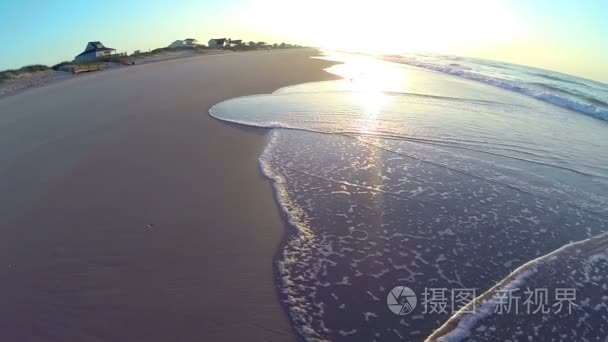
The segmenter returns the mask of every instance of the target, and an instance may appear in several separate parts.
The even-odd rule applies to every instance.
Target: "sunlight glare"
[[[310,0],[305,2],[299,1],[263,0],[250,2],[238,20],[246,26],[267,32],[273,32],[273,28],[281,27],[282,35],[316,46],[376,53],[405,52],[436,52],[472,49],[485,44],[497,44],[525,34],[525,28],[523,22],[514,12],[506,1],[488,0],[473,0],[453,1],[431,0],[427,1],[413,0],[378,0],[373,2],[336,0],[332,1]]]

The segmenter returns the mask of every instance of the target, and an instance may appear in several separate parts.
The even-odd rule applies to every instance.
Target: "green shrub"
[[[48,66],[44,65],[31,65],[20,68],[18,71],[25,72],[30,72],[45,71],[50,69]]]
[[[60,68],[64,66],[73,65],[73,62],[68,61],[64,61],[64,62],[59,63],[51,67],[51,69],[56,70],[60,70]]]

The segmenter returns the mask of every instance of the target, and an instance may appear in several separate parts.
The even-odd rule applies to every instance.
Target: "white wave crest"
[[[511,91],[523,94],[551,104],[585,114],[603,120],[608,120],[608,109],[599,107],[593,104],[585,102],[583,99],[576,99],[545,89],[523,82],[519,82],[481,74],[470,70],[459,65],[444,65],[421,61],[410,57],[398,57],[392,56],[385,59],[399,63],[406,64],[448,74],[480,82]]]

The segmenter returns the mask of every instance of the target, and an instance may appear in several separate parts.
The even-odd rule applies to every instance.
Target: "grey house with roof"
[[[111,48],[105,47],[101,42],[97,41],[95,42],[89,42],[86,47],[84,52],[81,53],[75,57],[75,61],[82,62],[92,61],[98,58],[103,57],[111,56],[116,50]]]

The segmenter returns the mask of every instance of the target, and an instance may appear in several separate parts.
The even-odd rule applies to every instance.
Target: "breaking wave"
[[[490,289],[463,308],[454,315],[437,330],[426,339],[427,342],[456,342],[468,338],[477,333],[483,332],[483,340],[499,340],[494,336],[488,334],[486,329],[473,330],[483,320],[495,314],[497,305],[500,305],[499,291],[507,291],[511,289],[518,289],[525,286],[526,280],[540,273],[552,269],[564,269],[564,263],[569,264],[569,269],[574,269],[573,265],[582,266],[578,268],[585,279],[580,282],[575,273],[570,275],[572,288],[577,289],[579,295],[592,295],[589,290],[578,284],[590,283],[591,266],[598,261],[608,261],[608,232],[591,238],[567,244],[552,252],[527,262],[518,268]],[[564,340],[575,340],[581,337],[568,334],[569,339],[561,332],[560,337]],[[596,295],[607,290],[596,285],[593,289]],[[586,340],[595,340],[590,336],[585,336]],[[596,283],[604,277],[593,279]],[[537,339],[539,334],[530,334]],[[501,331],[500,335],[505,336],[505,331]],[[557,320],[552,320],[551,325],[555,324]],[[593,331],[588,331],[589,335],[593,334]]]
[[[508,90],[520,93],[561,107],[576,111],[603,120],[608,120],[608,85],[601,83],[551,71],[539,69],[506,63],[459,57],[459,63],[449,63],[454,57],[431,55],[409,54],[411,55],[387,56],[387,60],[432,70],[488,84]]]

